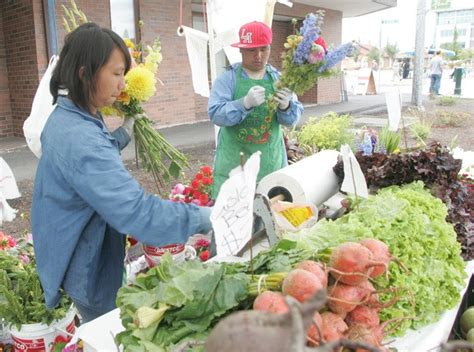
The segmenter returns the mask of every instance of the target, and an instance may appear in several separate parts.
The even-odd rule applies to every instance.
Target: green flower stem
[[[159,190],[164,187],[164,181],[173,177],[177,177],[182,169],[189,168],[189,164],[185,155],[179,151],[171,144],[158,132],[151,126],[151,122],[146,116],[138,118],[132,116],[135,120],[134,129],[134,133],[139,156],[142,161],[144,168],[152,173]],[[170,165],[168,168],[163,161],[163,157],[167,157],[170,161]]]

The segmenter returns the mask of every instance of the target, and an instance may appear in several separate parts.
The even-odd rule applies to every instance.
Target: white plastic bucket
[[[143,246],[145,260],[150,268],[156,266],[160,265],[161,257],[166,253],[170,253],[172,256],[174,261],[178,262],[182,262],[185,260],[194,259],[196,256],[196,251],[192,246],[183,244],[171,244],[171,245],[159,247],[144,245]]]
[[[41,323],[33,324],[23,324],[18,331],[14,325],[10,328],[15,352],[47,352],[51,351],[58,336],[63,336],[68,342],[71,338],[75,331],[75,323],[74,318],[76,313],[75,309],[71,309],[62,320],[52,322],[49,326]],[[63,332],[66,331],[69,335]]]

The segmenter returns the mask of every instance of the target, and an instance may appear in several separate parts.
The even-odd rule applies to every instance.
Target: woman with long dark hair
[[[120,157],[120,150],[126,146],[131,138],[124,127],[110,133],[105,125],[99,108],[112,104],[125,87],[124,77],[130,68],[131,58],[125,43],[115,32],[88,22],[67,35],[50,83],[50,89],[57,106],[48,119],[41,136],[42,155],[38,165],[34,187],[32,210],[32,227],[37,268],[45,296],[47,306],[51,308],[57,304],[63,291],[72,298],[85,323],[115,308],[116,293],[122,283],[125,246],[125,234],[130,234],[143,243],[159,246],[175,243],[185,243],[190,235],[208,232],[210,228],[210,208],[172,202],[146,193],[125,167]]]

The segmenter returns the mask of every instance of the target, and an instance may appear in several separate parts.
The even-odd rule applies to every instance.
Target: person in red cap
[[[261,162],[257,182],[263,177],[287,165],[287,158],[281,126],[294,126],[302,115],[303,107],[293,92],[286,88],[277,91],[274,87],[280,76],[279,72],[272,66],[268,62],[272,40],[272,31],[267,25],[261,22],[254,21],[243,25],[239,31],[239,41],[231,46],[239,48],[242,56],[242,62],[230,66],[217,78],[213,84],[208,104],[208,111],[211,121],[220,127],[214,166],[214,179],[212,189],[212,199],[216,198],[222,184],[228,177],[231,170],[240,164],[240,152],[243,152],[246,159],[256,151],[261,151]],[[266,97],[275,93],[275,98],[278,103],[277,113],[270,115]]]

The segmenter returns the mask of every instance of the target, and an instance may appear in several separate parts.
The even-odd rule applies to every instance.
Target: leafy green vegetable
[[[158,350],[159,346],[164,350],[171,347],[186,338],[204,337],[207,330],[221,316],[234,309],[247,298],[250,279],[243,273],[226,274],[225,265],[217,264],[204,264],[198,261],[190,261],[178,264],[172,261],[171,256],[165,255],[160,266],[152,269],[146,274],[138,277],[134,286],[120,288],[117,298],[117,304],[121,310],[122,323],[127,330],[118,335],[117,341],[125,346],[125,351],[141,351]],[[170,306],[161,319],[144,329],[139,329],[136,320],[136,311],[142,306],[159,309],[161,303]]]
[[[4,251],[0,251],[0,316],[10,325],[15,325],[19,330],[22,324],[40,323],[49,324],[54,320],[62,319],[71,305],[69,298],[63,295],[56,309],[50,310],[46,307],[44,295],[34,263],[24,264],[16,257]]]
[[[460,245],[456,240],[456,235],[451,224],[446,223],[447,210],[445,205],[426,190],[422,182],[416,182],[402,187],[394,186],[380,190],[376,196],[370,196],[368,200],[362,201],[354,211],[333,222],[325,220],[320,221],[313,228],[303,230],[295,234],[287,234],[285,237],[298,241],[298,247],[312,250],[321,258],[327,258],[327,249],[348,241],[355,241],[365,238],[377,238],[386,243],[394,256],[400,259],[409,269],[408,273],[394,263],[389,265],[388,281],[383,277],[376,280],[379,287],[393,287],[401,289],[399,301],[391,307],[385,309],[380,313],[383,321],[398,317],[410,317],[414,319],[401,323],[395,334],[403,334],[409,327],[416,328],[436,321],[444,311],[453,307],[460,301],[460,289],[464,286],[465,265],[460,255]]]

